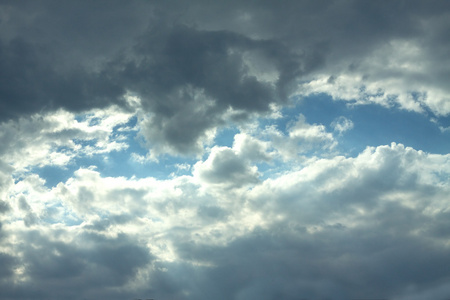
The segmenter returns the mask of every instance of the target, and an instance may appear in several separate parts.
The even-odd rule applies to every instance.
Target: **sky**
[[[5,300],[32,300],[156,299],[160,300],[261,299],[387,299],[394,300],[445,299],[450,298],[450,1],[354,1],[350,0],[160,1],[4,1],[0,2],[0,299]]]

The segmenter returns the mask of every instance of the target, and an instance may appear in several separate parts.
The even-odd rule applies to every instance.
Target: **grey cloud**
[[[179,235],[172,240],[179,258],[177,263],[164,264],[170,274],[164,277],[171,286],[171,290],[160,290],[161,297],[175,297],[184,291],[191,297],[202,299],[218,299],[279,298],[288,299],[309,298],[356,299],[365,298],[401,299],[411,294],[409,287],[414,286],[415,293],[442,294],[442,280],[448,276],[449,260],[446,253],[446,239],[448,234],[445,210],[448,188],[444,177],[428,177],[428,172],[440,163],[438,157],[398,145],[390,145],[366,150],[359,157],[316,162],[316,168],[307,168],[297,177],[294,173],[280,178],[275,182],[269,180],[250,192],[260,196],[259,201],[253,204],[252,211],[258,211],[267,220],[272,220],[272,224],[259,227],[225,245],[212,244],[204,240],[194,240],[188,235]],[[420,167],[429,165],[431,169]]]
[[[0,214],[2,214],[9,211],[11,208],[8,202],[1,200],[0,201]]]
[[[72,179],[51,190],[36,188],[44,184],[27,182],[30,194],[44,205],[62,204],[61,214],[79,215],[85,223],[64,228],[64,216],[59,216],[60,223],[44,224],[32,218],[33,201],[18,197],[20,212],[13,211],[8,203],[13,185],[12,168],[0,161],[0,242],[0,299],[127,299],[138,298],[181,299],[327,298],[336,299],[365,298],[408,299],[414,294],[429,297],[448,294],[449,261],[448,250],[448,155],[432,155],[398,145],[369,148],[355,158],[338,157],[295,162],[292,168],[263,181],[249,160],[269,160],[263,142],[245,139],[240,148],[213,147],[208,158],[196,164],[191,175],[164,181],[103,177],[97,172],[80,169]],[[406,87],[420,86],[427,98],[417,105],[448,115],[445,105],[431,99],[448,96],[448,1],[396,1],[382,2],[338,1],[219,1],[109,2],[11,1],[0,4],[0,120],[5,126],[0,134],[2,155],[26,144],[40,130],[34,122],[12,122],[11,117],[23,120],[35,113],[65,109],[79,112],[116,104],[126,107],[125,92],[139,96],[142,106],[138,110],[141,134],[154,154],[198,154],[214,135],[214,130],[231,122],[238,123],[271,113],[271,104],[287,105],[298,84],[308,83],[320,73],[329,89],[342,83],[343,78],[361,77],[360,85],[387,84],[385,80],[400,79]],[[306,141],[308,130],[315,131],[311,136],[332,145],[333,139],[324,127],[301,121],[287,129],[297,141]],[[384,68],[387,56],[405,58],[403,67]],[[49,138],[66,142],[80,133],[63,131]],[[421,66],[414,73],[407,69],[417,64],[410,50],[418,50]],[[15,135],[14,125],[27,127],[19,140]],[[300,153],[299,144],[278,143],[278,148],[288,145]],[[131,213],[139,218],[132,223]]]
[[[183,273],[188,272],[193,277],[191,281],[177,277],[178,271],[175,266],[167,265],[169,272],[175,272],[173,286],[188,288],[190,295],[200,299],[208,299],[212,297],[219,299],[248,299],[280,297],[284,299],[317,298],[347,299],[362,298],[394,298],[404,293],[405,288],[410,285],[425,288],[446,275],[450,261],[441,247],[431,245],[417,237],[409,236],[385,234],[384,228],[375,227],[357,230],[328,228],[322,232],[311,234],[301,227],[296,228],[283,223],[275,225],[268,230],[256,230],[247,236],[226,246],[211,247],[189,243],[177,242],[178,252],[183,259],[215,263],[214,267],[193,268],[188,265],[184,267]],[[407,256],[404,249],[409,249]],[[197,286],[195,282],[203,282]],[[395,213],[405,212],[400,210]]]
[[[136,274],[137,269],[145,266],[151,261],[152,257],[147,248],[136,244],[133,240],[123,234],[119,234],[115,239],[106,238],[100,235],[85,234],[84,238],[88,241],[94,242],[95,247],[91,247],[87,252],[89,258],[89,262],[99,265],[113,272],[111,276],[118,277],[111,283],[117,284],[116,280],[121,284]]]
[[[1,159],[0,160],[0,214],[7,211],[9,208],[9,204],[7,200],[7,195],[9,190],[14,184],[12,173],[14,169],[8,164],[6,163]]]
[[[77,112],[92,108],[109,106],[114,103],[121,103],[124,92],[123,88],[112,82],[102,73],[95,74],[75,67],[67,72],[62,72],[54,69],[55,62],[52,60],[52,56],[46,50],[37,49],[28,42],[18,38],[8,42],[0,42],[0,77],[1,81],[0,90],[2,97],[0,118],[3,120],[43,111],[54,110],[62,108]]]
[[[283,1],[283,5],[262,1],[257,3],[237,3],[229,9],[221,8],[226,12],[215,18],[206,18],[205,23],[213,28],[221,27],[248,35],[280,40],[292,50],[303,53],[305,60],[305,71],[298,79],[303,83],[322,75],[327,79],[331,76],[347,75],[354,78],[359,77],[363,78],[362,82],[340,83],[340,88],[352,87],[356,89],[370,85],[373,89],[384,92],[386,97],[382,104],[394,106],[399,104],[402,108],[420,110],[427,109],[438,115],[445,115],[449,114],[448,95],[449,91],[445,84],[448,61],[448,57],[443,50],[447,41],[442,40],[449,27],[447,15],[449,10],[449,4],[441,1],[432,1],[425,4],[419,1],[411,1],[407,3],[402,1],[363,3],[356,1],[331,1],[310,3],[303,1]],[[342,94],[336,93],[335,98],[355,101],[359,103],[370,103],[370,94],[350,95],[346,97]],[[426,93],[425,99],[413,99],[415,93]],[[332,93],[329,89],[323,88],[314,92]],[[389,51],[385,49],[392,41],[394,45]],[[298,93],[303,94],[305,86],[303,84]],[[405,43],[404,47],[394,44],[397,42]],[[361,101],[360,97],[365,97],[367,102]]]
[[[116,1],[102,1],[95,3],[84,1],[62,4],[57,1],[24,1],[20,3],[7,1],[0,4],[0,13],[2,25],[0,32],[0,75],[1,81],[0,90],[1,100],[0,104],[1,110],[0,121],[32,113],[50,111],[63,108],[73,111],[84,111],[90,108],[100,108],[116,103],[124,104],[122,97],[124,93],[123,85],[102,70],[102,65],[120,50],[128,47],[135,36],[144,30],[148,22],[149,10],[142,9],[149,6],[142,3],[123,3]]]
[[[254,184],[259,182],[258,177],[257,168],[250,166],[246,160],[240,157],[230,148],[213,148],[212,152],[209,157],[205,162],[200,162],[195,165],[194,168],[193,174],[205,183],[229,188],[230,187],[240,187],[249,184]]]
[[[281,44],[271,41],[257,41],[242,35],[227,31],[214,31],[200,30],[179,24],[173,26],[171,21],[158,18],[153,15],[154,5],[145,5],[108,3],[106,12],[100,10],[102,4],[88,5],[85,1],[80,4],[58,5],[52,2],[47,2],[35,15],[31,14],[33,3],[23,4],[18,7],[10,4],[3,7],[7,28],[3,33],[3,41],[1,45],[2,83],[2,120],[44,110],[52,110],[63,107],[72,111],[80,111],[95,107],[104,107],[114,103],[124,105],[123,96],[127,90],[138,93],[143,99],[145,109],[154,115],[144,132],[150,143],[161,144],[176,152],[187,153],[198,152],[196,145],[207,131],[224,123],[223,115],[230,107],[247,113],[268,111],[268,105],[278,99],[286,101],[286,88],[298,68],[298,61]],[[256,51],[272,63],[280,75],[276,89],[248,74],[243,63],[243,53]],[[31,26],[36,26],[36,30],[25,30],[16,24],[14,18],[17,14]],[[205,99],[195,100],[185,91],[190,88],[205,95]],[[137,21],[127,22],[125,28],[117,27],[118,21],[130,18],[136,14]],[[148,23],[151,29],[145,32],[142,25]],[[211,107],[205,106],[207,101],[213,101]],[[81,19],[72,18],[80,13]],[[118,39],[109,38],[118,34]],[[144,23],[144,14],[148,14]]]
[[[135,277],[138,269],[145,267],[153,258],[146,247],[139,244],[131,237],[121,234],[116,237],[111,238],[98,235],[85,233],[78,236],[56,231],[54,237],[46,236],[38,231],[34,230],[27,233],[22,237],[28,242],[19,244],[21,254],[19,258],[14,257],[15,262],[14,266],[20,265],[25,269],[26,279],[10,285],[1,282],[2,288],[0,294],[3,299],[59,299],[63,297],[67,299],[94,298],[100,295],[104,295],[108,287],[115,287],[122,286]],[[133,292],[118,291],[113,299],[132,298]],[[12,257],[0,255],[0,260],[5,261],[5,273],[10,266]],[[61,235],[65,235],[66,241],[60,239]],[[67,242],[67,238],[71,239],[71,242]],[[11,272],[4,275],[11,276]]]
[[[208,133],[230,121],[226,114],[230,108],[236,111],[235,121],[244,120],[252,114],[266,114],[271,103],[286,104],[288,97],[297,89],[297,84],[311,81],[315,74],[324,74],[328,77],[348,73],[348,66],[356,66],[354,75],[363,76],[370,83],[383,85],[379,78],[386,78],[386,72],[394,72],[387,77],[392,79],[396,70],[371,68],[372,75],[358,69],[358,65],[366,66],[368,59],[376,50],[392,41],[420,42],[421,56],[428,62],[417,75],[402,70],[404,81],[401,85],[420,80],[420,92],[428,95],[422,104],[411,98],[401,105],[428,106],[435,113],[448,114],[444,100],[448,91],[445,82],[447,71],[440,66],[446,65],[445,39],[449,24],[444,17],[449,5],[441,1],[428,1],[426,5],[419,1],[362,3],[358,1],[284,1],[280,4],[265,1],[249,2],[233,1],[225,3],[194,1],[188,4],[177,1],[157,2],[93,2],[61,3],[56,1],[26,2],[7,2],[1,6],[3,27],[0,33],[1,120],[5,120],[32,113],[63,108],[73,111],[83,111],[90,108],[107,106],[113,103],[128,106],[123,97],[126,92],[136,93],[142,98],[144,110],[151,115],[143,123],[143,135],[156,155],[166,152],[173,154],[191,154],[200,152]]]
[[[129,214],[123,214],[121,215],[113,215],[103,219],[93,222],[93,224],[86,224],[84,227],[85,229],[90,230],[102,232],[104,232],[111,228],[111,226],[118,225],[123,225],[128,223],[137,217]]]
[[[10,279],[14,272],[14,269],[17,265],[17,260],[14,256],[1,252],[0,253],[0,264],[2,267],[0,270],[0,281],[6,280],[7,281]],[[1,238],[1,225],[0,227],[0,240]]]
[[[229,213],[223,209],[218,206],[207,205],[203,205],[199,207],[197,211],[198,215],[201,219],[212,220],[218,220],[226,218]]]
[[[141,95],[144,107],[154,115],[144,125],[143,133],[150,145],[155,142],[158,151],[158,144],[168,145],[181,153],[198,152],[198,143],[207,131],[227,123],[226,113],[231,108],[239,113],[239,120],[246,119],[253,113],[266,113],[270,111],[270,104],[276,102],[286,103],[289,85],[295,76],[291,73],[301,72],[298,58],[281,44],[271,41],[258,41],[229,31],[203,31],[183,26],[167,27],[158,27],[145,34],[136,48],[138,61],[126,64],[122,73],[124,81],[129,81],[130,89]],[[268,62],[278,74],[274,86],[251,74],[245,63],[245,55],[255,55]]]
[[[18,200],[18,205],[19,209],[25,213],[25,215],[23,219],[24,222],[27,227],[34,225],[38,223],[38,218],[37,216],[33,211],[27,202],[25,196],[20,196]]]
[[[82,225],[63,228],[58,225],[39,224],[29,228],[8,226],[23,243],[13,245],[7,235],[2,239],[11,271],[22,265],[25,273],[5,273],[4,278],[10,282],[21,274],[28,280],[2,285],[0,291],[1,299],[55,299],[63,297],[69,299],[109,297],[114,300],[150,297],[158,299],[244,299],[260,297],[295,299],[300,297],[341,299],[372,298],[402,299],[411,294],[409,287],[414,286],[417,293],[442,294],[442,282],[447,278],[450,261],[447,254],[448,222],[447,202],[448,194],[447,176],[449,172],[447,155],[433,155],[395,144],[367,149],[355,158],[337,157],[310,161],[300,170],[285,171],[282,175],[256,183],[249,182],[235,175],[234,171],[245,175],[248,161],[237,155],[232,148],[213,148],[211,156],[194,168],[194,177],[186,176],[168,181],[149,179],[135,180],[103,178],[93,170],[79,170],[77,176],[65,185],[79,197],[76,186],[85,186],[90,192],[102,187],[95,205],[105,204],[108,208],[102,211],[90,210],[91,218]],[[130,221],[127,210],[133,211],[135,206],[140,208],[139,220]],[[232,189],[235,180],[249,184],[250,189]],[[198,183],[195,172],[204,172],[205,176]],[[225,188],[216,189],[223,182]]]

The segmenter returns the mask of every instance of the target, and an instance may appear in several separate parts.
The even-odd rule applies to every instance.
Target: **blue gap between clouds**
[[[85,155],[76,157],[67,165],[62,167],[58,166],[48,166],[31,168],[31,172],[39,174],[40,177],[46,180],[45,184],[49,189],[61,182],[65,182],[72,177],[74,172],[81,168],[87,168],[91,166],[95,166],[97,171],[104,177],[118,177],[120,176],[129,178],[135,176],[138,178],[152,177],[163,180],[169,178],[170,174],[174,173],[178,175],[188,174],[191,171],[180,171],[176,168],[176,164],[189,163],[191,166],[198,160],[194,159],[188,159],[181,157],[174,157],[167,155],[159,157],[159,162],[146,162],[143,164],[133,160],[131,154],[135,153],[139,155],[145,156],[148,150],[142,145],[142,141],[139,138],[136,131],[120,132],[117,129],[125,127],[134,127],[137,122],[137,118],[133,118],[126,124],[116,126],[113,130],[112,136],[119,134],[126,135],[126,140],[121,142],[126,142],[129,146],[126,150],[117,151],[101,154]],[[96,140],[77,140],[76,143],[85,146],[95,146]]]
[[[308,124],[324,124],[329,132],[334,132],[330,125],[336,118],[343,116],[351,120],[354,124],[354,128],[340,135],[334,133],[339,143],[337,150],[344,155],[356,156],[368,146],[389,145],[393,142],[400,143],[418,150],[439,154],[449,154],[450,145],[449,132],[442,133],[439,129],[438,125],[447,126],[450,118],[438,118],[439,125],[430,121],[429,113],[421,114],[393,108],[389,109],[374,104],[353,106],[348,102],[335,100],[324,94],[320,94],[296,100],[297,104],[282,110],[283,117],[279,119],[269,119],[261,120],[261,128],[270,125],[274,125],[285,134],[289,123],[294,122],[299,114],[303,114]],[[55,186],[60,182],[64,182],[72,176],[74,171],[94,165],[103,176],[118,176],[143,178],[151,176],[160,179],[167,179],[172,172],[178,175],[185,174],[190,174],[190,170],[177,172],[176,164],[188,163],[192,166],[198,159],[193,158],[177,157],[166,155],[159,157],[159,163],[149,162],[142,164],[132,160],[131,153],[135,153],[145,156],[147,151],[138,140],[136,131],[129,131],[126,142],[130,147],[125,150],[76,158],[65,167],[48,166],[31,170],[46,180],[46,186],[51,187]],[[235,127],[228,127],[219,131],[215,140],[215,145],[231,147],[235,134],[239,132]],[[264,163],[259,166],[263,172],[273,168],[278,169],[273,165]],[[138,120],[134,117],[126,126],[133,127]],[[114,134],[120,133],[117,129],[124,126],[119,126],[114,129]],[[92,143],[88,141],[83,141],[84,146]]]
[[[400,143],[418,150],[422,150],[430,153],[443,154],[447,154],[450,149],[450,141],[448,133],[442,133],[439,129],[437,125],[430,121],[429,113],[424,114],[403,110],[396,108],[386,108],[376,104],[360,105],[350,105],[350,102],[333,100],[330,96],[323,94],[303,98],[294,109],[283,113],[289,115],[288,120],[301,113],[305,116],[307,122],[311,124],[315,123],[325,125],[328,131],[332,132],[333,130],[330,125],[338,116],[343,116],[351,120],[354,124],[354,128],[344,133],[340,137],[336,132],[335,135],[339,143],[338,150],[353,156],[357,155],[368,146],[390,145],[393,142]],[[439,121],[445,124],[448,118],[440,118]]]

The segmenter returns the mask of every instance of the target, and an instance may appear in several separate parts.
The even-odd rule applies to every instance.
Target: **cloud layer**
[[[343,1],[166,1],[162,2],[82,1],[67,3],[48,1],[4,1],[0,7],[0,299],[6,299],[242,299],[403,299],[444,298],[450,294],[449,226],[450,156],[444,142],[416,147],[397,141],[377,143],[373,137],[393,132],[433,136],[430,141],[448,140],[450,105],[448,40],[450,3],[442,1],[401,1],[379,2]],[[376,113],[398,119],[398,123],[375,118]],[[364,119],[381,120],[364,123]]]
[[[45,1],[40,5],[27,1],[19,4],[12,1],[1,6],[3,25],[0,43],[2,121],[28,114],[62,108],[75,112],[117,104],[127,106],[125,95],[130,92],[140,95],[147,118],[142,119],[143,135],[156,155],[168,152],[186,154],[199,153],[215,129],[229,122],[242,122],[253,114],[264,115],[271,111],[271,103],[286,104],[290,96],[328,93],[336,99],[356,104],[374,103],[420,112],[428,111],[437,116],[447,116],[450,112],[448,97],[447,71],[446,41],[448,5],[441,1],[432,1],[426,5],[420,2],[374,3],[363,5],[357,1],[338,1],[310,3],[303,1],[284,1],[282,5],[266,2],[252,4],[235,1],[226,5],[194,1],[188,5],[171,1],[161,4],[151,2],[113,3],[100,2],[96,4],[81,1],[76,4],[61,5],[53,1]]]
[[[339,299],[359,297],[406,297],[415,293],[441,293],[441,279],[447,274],[448,203],[450,164],[448,155],[432,155],[396,144],[374,148],[368,148],[355,158],[337,157],[312,161],[300,170],[287,170],[282,176],[256,181],[257,175],[233,149],[213,149],[209,158],[196,164],[193,175],[166,180],[103,177],[95,170],[79,169],[73,178],[50,189],[35,174],[25,178],[9,192],[11,205],[2,216],[2,250],[4,263],[2,297],[24,299],[39,294],[39,290],[52,290],[52,296],[72,299],[105,295],[117,299],[146,294],[159,298],[230,298],[282,297],[286,299],[328,297]],[[109,286],[118,292],[115,296],[109,293]],[[41,292],[43,297],[49,297],[49,293]]]

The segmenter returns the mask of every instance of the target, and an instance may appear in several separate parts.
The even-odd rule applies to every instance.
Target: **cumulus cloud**
[[[272,147],[276,149],[277,153],[281,156],[283,160],[289,160],[298,158],[301,155],[310,152],[319,153],[323,150],[332,150],[337,144],[333,134],[327,131],[325,126],[321,124],[308,124],[304,115],[300,114],[295,121],[291,121],[286,128],[287,134],[283,133],[280,129],[275,126],[267,126],[264,131],[264,135],[272,142]]]
[[[270,142],[260,140],[246,133],[239,133],[234,136],[233,149],[235,149],[236,154],[251,161],[269,161],[273,158],[273,153],[269,152],[270,146]]]
[[[256,166],[251,166],[243,159],[231,149],[226,147],[220,148],[215,147],[211,150],[211,154],[205,162],[199,162],[194,165],[194,175],[199,177],[200,180],[204,182],[229,188],[232,187],[240,187],[244,185],[258,182],[258,175]]]
[[[312,160],[299,170],[294,169],[264,180],[258,180],[249,160],[239,155],[234,148],[213,148],[208,158],[195,164],[192,176],[182,176],[167,180],[102,177],[96,170],[81,169],[68,181],[49,190],[37,176],[15,187],[18,205],[6,220],[6,230],[14,235],[3,237],[10,241],[16,236],[29,242],[18,244],[3,241],[5,258],[15,271],[5,274],[6,278],[22,278],[14,285],[23,291],[21,297],[37,291],[31,287],[38,282],[40,286],[52,286],[57,296],[75,297],[67,280],[77,284],[85,297],[101,294],[110,295],[104,288],[113,285],[118,292],[114,299],[140,293],[164,298],[171,297],[208,299],[216,294],[218,299],[280,295],[287,299],[302,297],[389,297],[407,297],[409,286],[414,285],[417,293],[434,293],[429,289],[436,283],[436,294],[442,288],[437,282],[446,272],[449,262],[446,258],[448,181],[450,170],[448,155],[430,154],[397,144],[368,148],[356,157],[339,157]],[[40,219],[39,223],[27,224],[27,212],[32,212]],[[5,286],[2,293],[8,299],[11,288]],[[63,211],[49,217],[51,208]],[[429,268],[434,269],[424,278],[423,272]],[[245,183],[248,189],[233,190]],[[81,220],[72,224],[70,215]],[[25,223],[12,222],[16,218],[23,219]],[[410,249],[408,257],[404,255],[404,248]],[[62,207],[54,207],[56,198]],[[225,187],[218,192],[217,185]],[[274,281],[280,284],[267,284]]]
[[[440,1],[393,1],[387,2],[331,1],[177,1],[152,2],[80,1],[69,3],[52,1],[7,1],[0,4],[0,238],[0,299],[186,299],[327,298],[338,299],[439,297],[448,294],[450,217],[448,208],[450,157],[443,145],[426,152],[397,142],[354,149],[353,156],[340,154],[337,141],[345,143],[345,136],[369,134],[356,126],[357,105],[374,105],[384,112],[402,116],[431,118],[435,137],[442,138],[448,130],[449,101],[448,68],[449,3]],[[44,170],[52,166],[65,173],[49,186]],[[102,167],[99,161],[116,156],[117,169]],[[336,101],[310,103],[302,98],[318,99],[324,93]]]

